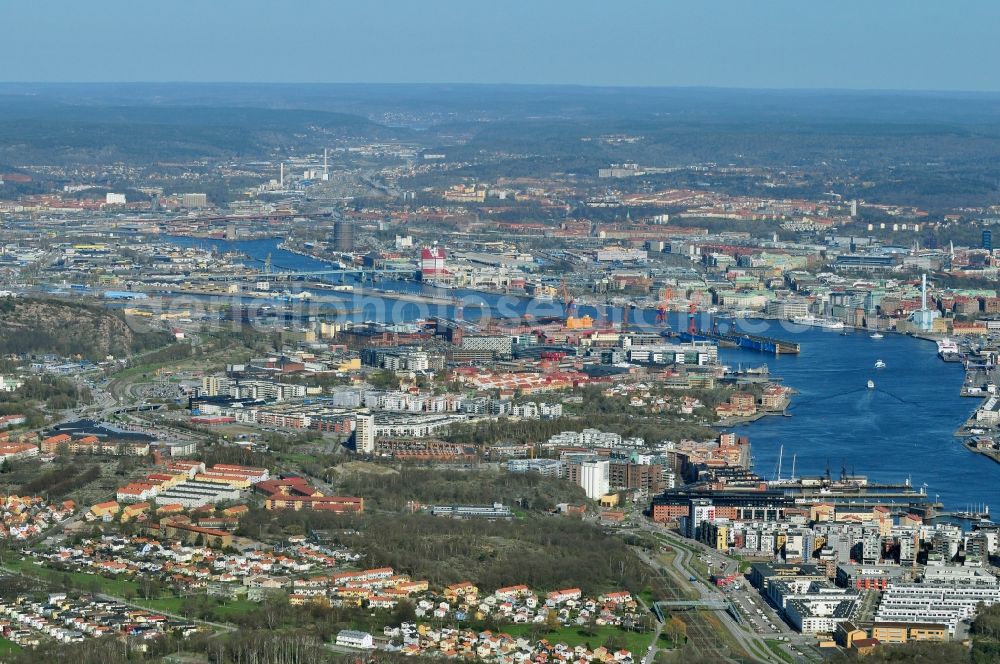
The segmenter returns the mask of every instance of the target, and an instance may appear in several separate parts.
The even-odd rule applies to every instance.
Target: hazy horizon
[[[1000,84],[995,75],[994,26],[1000,24],[1000,4],[977,0],[954,7],[923,1],[804,3],[788,0],[760,3],[720,0],[692,3],[637,2],[620,4],[555,0],[542,3],[514,0],[500,7],[448,0],[413,3],[402,0],[362,3],[302,0],[289,8],[262,0],[199,2],[188,0],[154,4],[107,0],[98,6],[70,2],[3,4],[0,19],[6,25],[26,28],[8,30],[0,47],[8,82],[92,83],[96,82],[425,84],[568,85],[592,87],[882,91],[999,92]]]
[[[0,86],[161,86],[180,85],[200,86],[223,85],[246,86],[277,86],[414,87],[553,88],[624,90],[678,91],[788,93],[852,93],[871,94],[1000,96],[1000,87],[993,89],[905,88],[796,87],[759,87],[737,86],[635,84],[550,83],[441,81],[329,81],[227,80],[19,80],[0,79]]]

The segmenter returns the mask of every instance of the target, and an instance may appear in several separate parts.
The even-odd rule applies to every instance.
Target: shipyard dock
[[[727,346],[777,355],[784,354],[798,354],[802,351],[799,344],[769,337],[733,332],[700,332],[693,334],[689,332],[679,332],[678,336],[682,342],[701,341],[717,342],[720,346]]]

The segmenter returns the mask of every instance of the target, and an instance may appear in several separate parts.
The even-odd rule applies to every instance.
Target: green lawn
[[[652,641],[652,633],[640,633],[623,630],[613,626],[600,626],[596,628],[594,636],[586,635],[584,627],[568,626],[552,632],[542,633],[538,639],[545,639],[552,643],[562,643],[572,647],[589,644],[592,649],[603,645],[612,636],[626,649],[638,656],[644,654]],[[525,636],[530,637],[534,625],[526,624],[512,624],[504,627],[501,631],[516,637]]]
[[[678,647],[676,643],[669,638],[665,633],[661,633],[659,638],[657,641],[657,647],[662,650],[670,650],[674,649]]]
[[[8,568],[25,576],[43,580],[61,588],[67,578],[71,587],[88,592],[98,592],[118,597],[134,597],[131,601],[138,605],[146,607],[152,610],[180,614],[185,598],[167,595],[151,599],[144,599],[139,596],[139,587],[136,581],[124,578],[119,579],[87,574],[83,572],[65,572],[35,565],[31,559],[23,560],[13,558],[2,563]],[[233,615],[248,612],[258,605],[244,599],[227,601],[213,598],[214,608],[221,620]]]
[[[4,565],[27,576],[44,580],[58,586],[62,584],[64,579],[68,579],[72,587],[87,591],[96,590],[105,594],[123,597],[127,594],[134,593],[138,594],[138,587],[136,583],[128,579],[106,578],[97,574],[92,575],[81,572],[66,572],[35,565],[31,559],[22,560],[16,559],[4,561]]]
[[[297,464],[316,462],[317,455],[300,452],[279,452],[275,454],[278,461],[283,462],[289,462]]]
[[[696,556],[692,556],[687,560],[688,567],[692,570],[699,581],[706,582],[710,575],[708,566],[704,563]]]
[[[19,652],[23,649],[16,644],[6,638],[0,637],[0,655],[14,653]]]
[[[171,613],[180,614],[181,607],[184,602],[184,598],[178,597],[161,597],[154,599],[135,599],[134,602],[137,605],[143,606],[155,611],[161,611]]]
[[[783,648],[783,642],[771,639],[767,639],[765,642],[769,649],[777,656],[784,661],[789,662],[789,664],[793,664],[794,660],[790,654]]]
[[[751,640],[747,642],[749,648],[749,652],[754,656],[764,661],[769,660],[771,656],[766,645],[757,641]]]
[[[220,604],[215,608],[215,612],[219,617],[227,618],[230,616],[249,612],[259,607],[259,604],[245,599],[240,599],[236,600],[227,600]]]
[[[244,599],[234,600],[227,600],[209,597],[209,604],[217,617],[224,621],[230,616],[248,612],[259,605]],[[183,615],[182,608],[188,598],[180,597],[161,597],[153,600],[136,599],[134,603],[154,610]],[[203,599],[199,595],[196,599]]]

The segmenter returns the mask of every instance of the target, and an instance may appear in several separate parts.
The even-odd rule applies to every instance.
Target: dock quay
[[[960,393],[962,397],[982,398],[990,396],[990,385],[996,385],[998,380],[997,369],[996,365],[975,365],[968,363],[966,365],[966,375],[962,385]]]
[[[720,419],[710,426],[718,428],[730,428],[756,422],[768,416],[782,415],[783,416],[790,416],[784,411],[759,411],[753,415],[740,417],[729,417]]]
[[[207,296],[225,299],[250,298],[268,300],[285,300],[303,302],[313,302],[329,304],[356,304],[366,299],[384,299],[439,306],[461,306],[467,309],[490,308],[487,303],[457,298],[356,287],[353,291],[312,293],[308,298],[296,297],[295,294],[286,295],[276,291],[254,291],[250,290],[230,293],[211,288],[158,286],[138,289],[145,293],[176,297],[186,295]]]
[[[777,355],[782,354],[798,354],[802,351],[798,343],[789,342],[774,338],[756,335],[727,332],[700,332],[693,334],[686,332],[681,332],[677,335],[683,342],[700,341],[713,341],[722,346],[739,348]]]
[[[986,437],[978,439],[967,439],[963,441],[963,446],[971,452],[982,455],[992,460],[997,463],[1000,463],[1000,448],[997,447],[997,443],[992,438]]]

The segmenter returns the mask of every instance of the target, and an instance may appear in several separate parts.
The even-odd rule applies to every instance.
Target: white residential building
[[[23,385],[23,381],[13,376],[8,376],[0,375],[0,392],[12,392],[18,389]]]
[[[876,622],[930,622],[948,625],[949,634],[954,635],[959,621],[974,619],[979,604],[989,606],[1000,603],[1000,586],[996,577],[980,568],[944,565],[936,567],[928,567],[922,583],[890,583],[884,593],[876,615]]]
[[[336,646],[343,647],[365,649],[371,649],[374,647],[373,638],[370,633],[354,630],[349,630],[345,629],[338,632],[336,639]]]
[[[354,434],[355,438],[356,451],[361,454],[373,454],[375,450],[375,433],[376,431],[374,415],[370,414],[359,413],[355,417],[355,430]]]
[[[580,466],[580,484],[584,489],[587,496],[593,500],[597,500],[608,494],[610,487],[609,477],[610,463],[608,460],[584,461]]]

